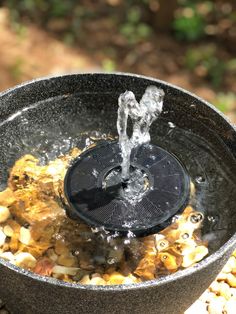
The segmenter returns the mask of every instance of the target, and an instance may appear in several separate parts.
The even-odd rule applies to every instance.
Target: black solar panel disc
[[[136,199],[127,194],[127,185],[121,181],[121,154],[118,143],[112,142],[99,145],[84,152],[79,157],[68,170],[65,180],[65,193],[69,204],[68,215],[74,218],[78,217],[82,219],[91,226],[103,226],[106,230],[115,231],[126,233],[130,231],[138,235],[144,235],[157,232],[164,228],[171,223],[173,217],[184,209],[188,202],[190,186],[190,180],[184,168],[175,156],[161,148],[150,144],[143,145],[133,152],[131,158],[131,179],[134,174],[140,175],[143,185]],[[129,184],[136,184],[135,180]]]

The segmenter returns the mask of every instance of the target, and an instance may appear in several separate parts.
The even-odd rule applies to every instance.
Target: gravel
[[[202,295],[184,314],[197,314],[195,313],[204,314],[236,314],[236,249],[222,270],[222,272],[218,275],[216,279],[210,286]],[[10,314],[2,300],[0,298],[0,314]]]

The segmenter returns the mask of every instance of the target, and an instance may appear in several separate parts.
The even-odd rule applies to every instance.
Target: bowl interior
[[[103,137],[109,135],[116,138],[117,101],[120,94],[127,90],[133,91],[139,101],[148,84],[163,88],[165,94],[163,111],[160,117],[151,128],[151,142],[164,148],[177,156],[180,161],[184,164],[196,188],[197,199],[193,205],[198,210],[203,211],[206,217],[203,232],[206,241],[210,241],[211,252],[215,251],[231,237],[236,232],[236,195],[235,191],[236,183],[233,175],[236,171],[236,137],[234,128],[218,113],[210,106],[198,98],[182,90],[159,81],[136,76],[113,74],[86,74],[82,75],[71,75],[37,81],[18,87],[0,95],[1,112],[0,117],[0,135],[1,139],[0,160],[1,191],[6,186],[9,170],[17,159],[25,154],[31,154],[39,158],[41,163],[46,163],[59,155],[67,152],[74,146],[84,147],[94,137]]]

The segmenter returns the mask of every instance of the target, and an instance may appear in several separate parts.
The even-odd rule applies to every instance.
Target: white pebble
[[[72,275],[72,276],[76,275],[76,274],[79,269],[80,268],[72,267],[68,267],[57,265],[55,265],[52,270],[53,273],[60,274]]]
[[[83,276],[83,277],[80,281],[80,283],[85,285],[90,283],[90,279],[89,275],[87,275]]]
[[[135,283],[134,278],[135,280],[135,277],[131,278],[132,277],[125,277],[123,283],[124,284],[131,284]]]
[[[206,303],[210,303],[212,299],[214,299],[216,296],[217,295],[213,292],[208,291],[210,290],[206,290],[200,297],[199,299],[204,302]]]
[[[235,266],[236,266],[236,262],[234,257],[232,255],[227,262],[222,270],[223,273],[230,273]]]
[[[7,226],[4,226],[3,231],[7,237],[12,237],[13,233],[14,235],[14,231],[9,225],[5,225]]]
[[[216,280],[219,281],[225,281],[227,278],[227,273],[225,273],[221,272],[217,277]]]
[[[220,282],[219,286],[220,290],[219,288],[220,297],[221,295],[224,299],[229,300],[231,298],[231,294],[230,287],[227,283],[223,282]]]
[[[2,230],[2,228],[0,228],[0,247],[4,245],[6,239],[6,235],[5,234]]]
[[[236,312],[236,300],[231,300],[227,301],[225,305],[224,310],[227,314],[235,314]]]
[[[20,231],[19,240],[22,244],[29,245],[31,240],[31,234],[29,229],[22,227],[21,226]]]
[[[231,256],[228,261],[227,263],[231,268],[231,269],[235,268],[236,264],[236,260],[234,256]]]
[[[89,283],[89,284],[94,285],[106,285],[106,281],[104,279],[97,277],[92,278]]]
[[[15,258],[13,263],[17,266],[19,266],[23,268],[34,268],[36,266],[36,262],[37,262],[35,258],[30,253],[24,252],[22,252],[15,255]]]
[[[232,298],[236,300],[236,288],[230,288],[230,290]]]
[[[225,302],[226,300],[222,297],[217,297],[213,300],[212,300],[208,306],[208,310],[209,314],[222,314],[222,313],[224,309]]]
[[[6,221],[10,216],[10,212],[8,208],[4,206],[0,206],[0,223],[2,223]]]
[[[189,308],[188,309],[184,314],[197,314],[195,313],[204,314],[208,314],[207,307],[207,305],[203,302],[199,300],[198,300]]]
[[[219,293],[220,289],[220,285],[219,282],[215,281],[209,286],[211,287],[209,287],[212,292]]]
[[[101,275],[99,273],[95,273],[91,275],[91,278],[101,278]]]
[[[0,257],[6,260],[10,261],[14,260],[15,257],[14,256],[11,252],[7,251],[8,252],[4,252],[0,254]]]

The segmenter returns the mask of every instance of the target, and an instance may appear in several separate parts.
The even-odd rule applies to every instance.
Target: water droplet
[[[207,216],[207,218],[210,223],[214,223],[217,222],[217,217],[215,216]]]
[[[202,213],[198,212],[199,213],[194,213],[190,215],[190,219],[191,223],[195,224],[198,223],[204,219],[204,215]]]

